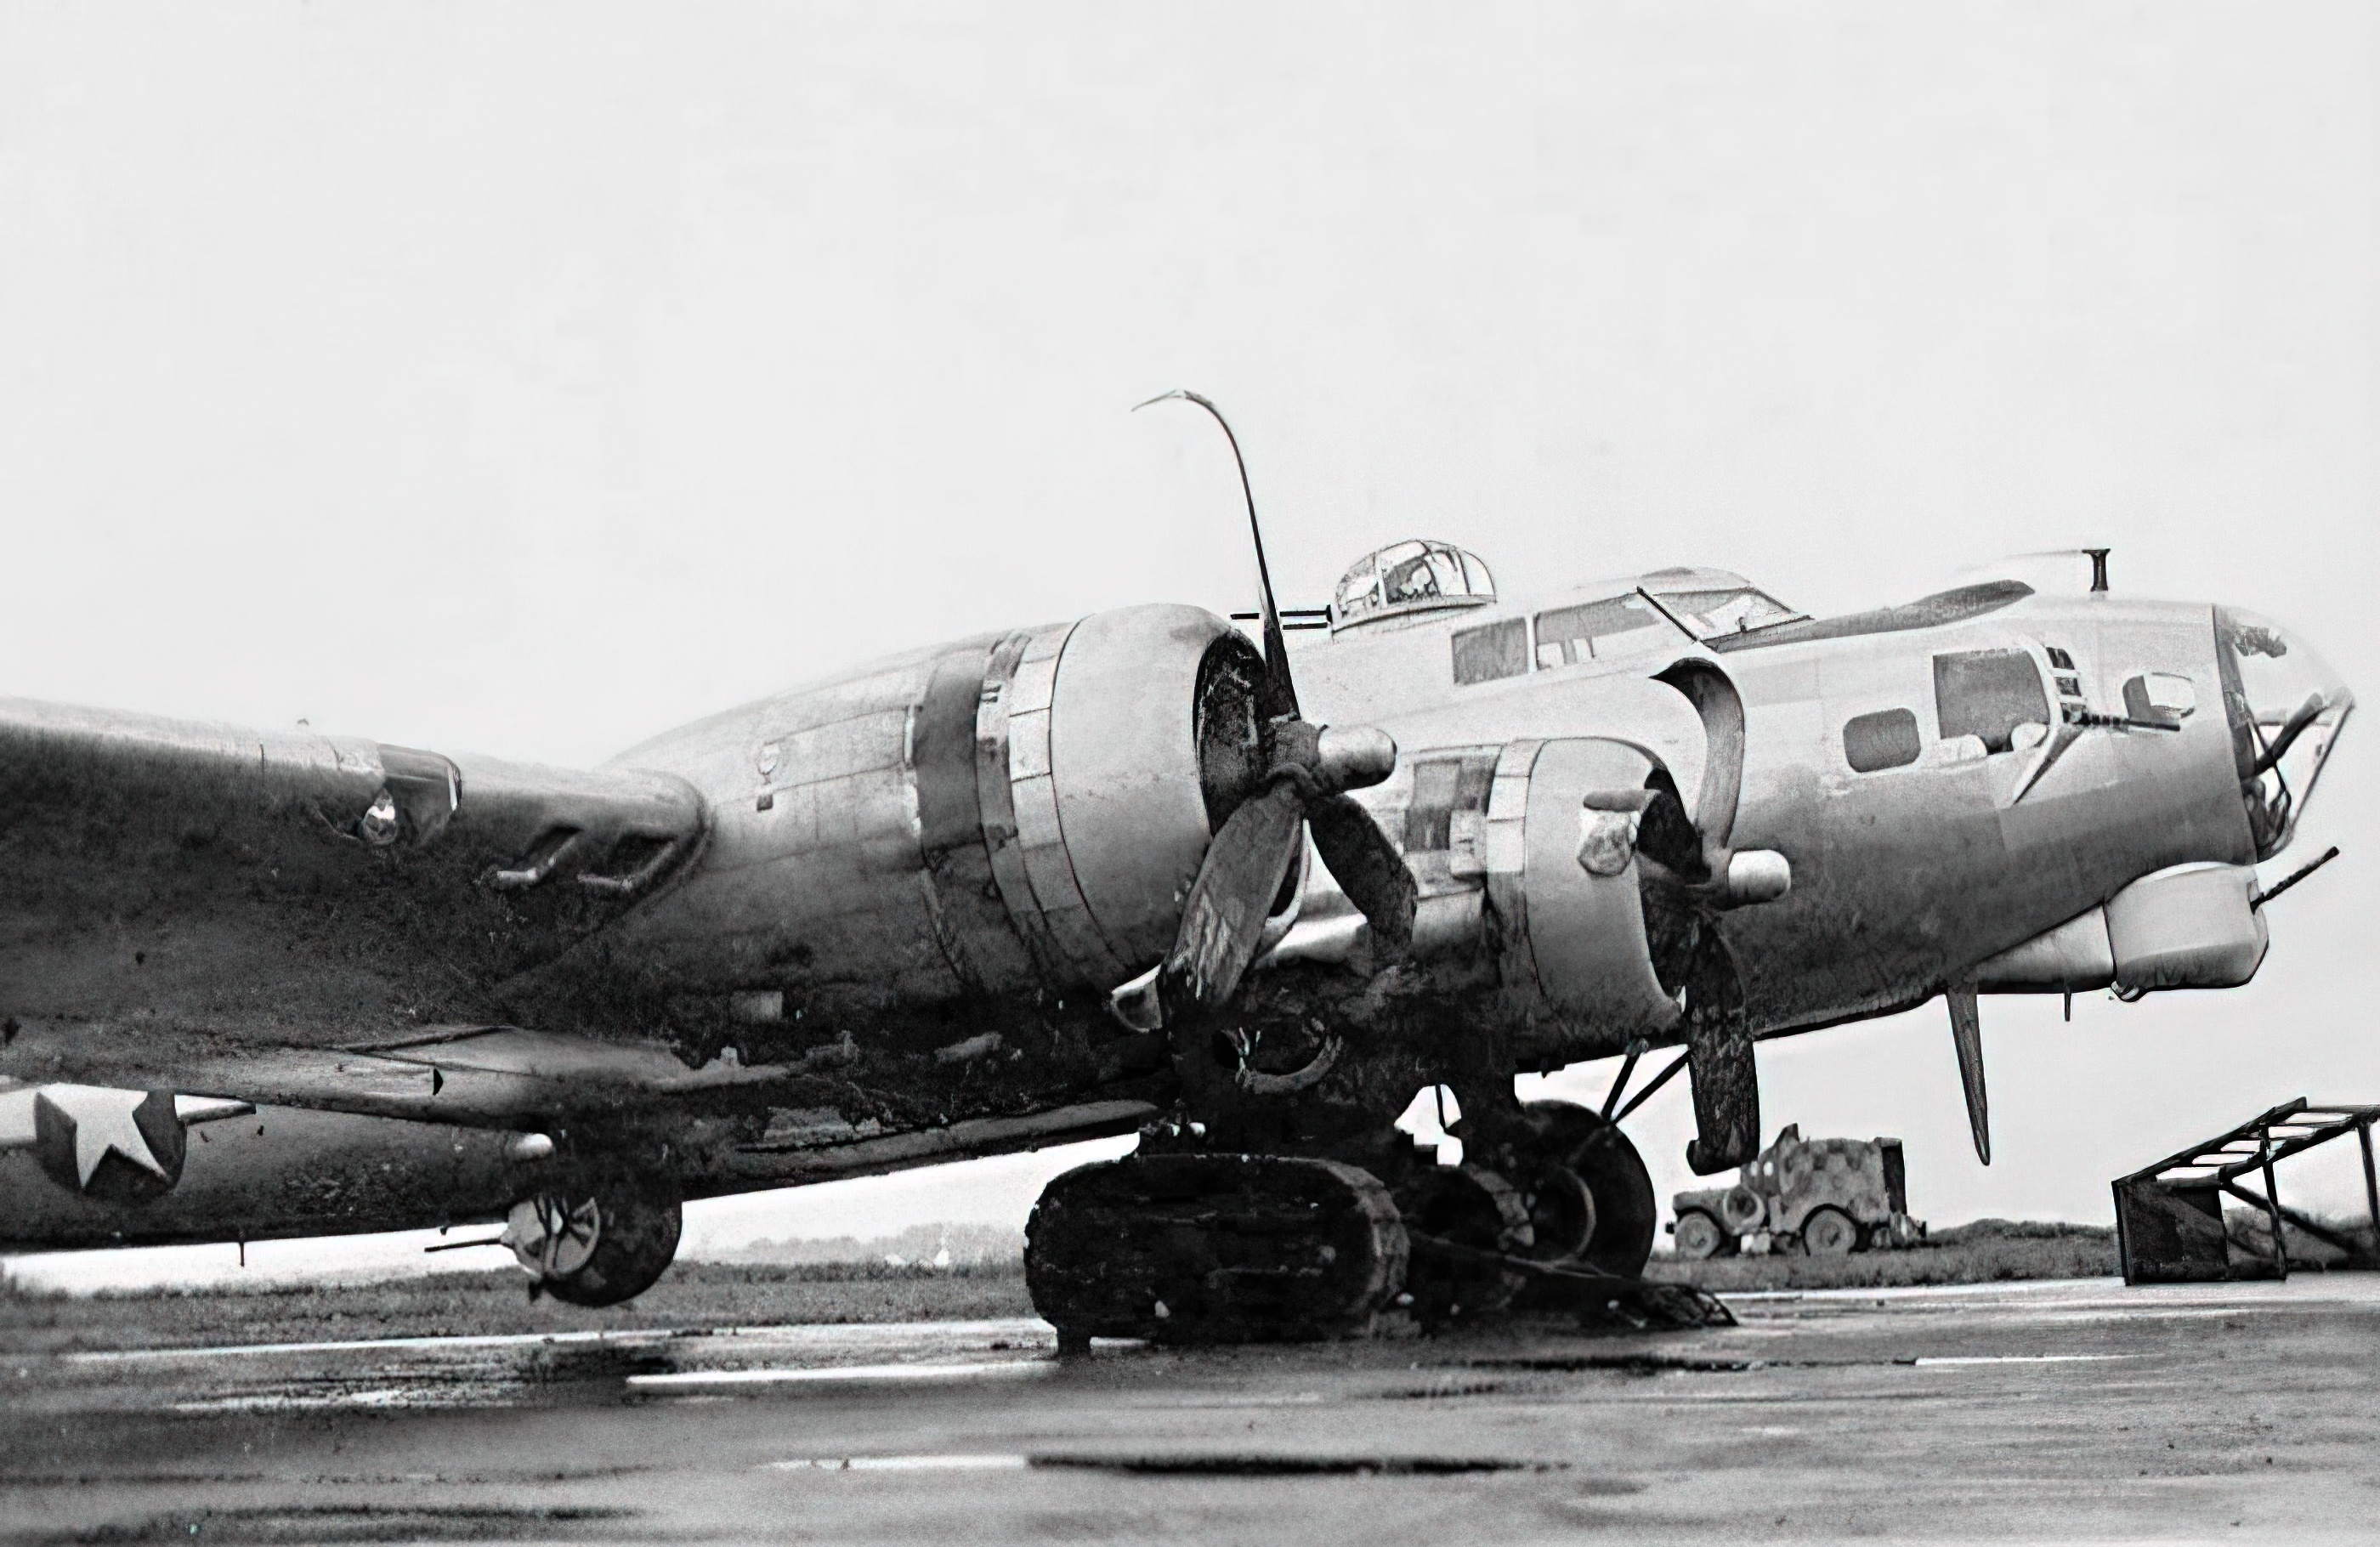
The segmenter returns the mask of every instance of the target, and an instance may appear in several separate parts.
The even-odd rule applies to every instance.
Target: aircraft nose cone
[[[2354,704],[2354,696],[2341,677],[2296,634],[2244,608],[2216,608],[2216,652],[2235,760],[2260,859],[2269,858],[2288,845],[2337,737]]]

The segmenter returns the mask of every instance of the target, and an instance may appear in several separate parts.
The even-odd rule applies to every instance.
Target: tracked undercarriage
[[[1047,1188],[1028,1225],[1027,1281],[1037,1309],[1058,1329],[1062,1350],[1082,1351],[1093,1337],[1139,1338],[1177,1345],[1313,1340],[1453,1327],[1518,1307],[1650,1325],[1724,1324],[1731,1320],[1715,1299],[1685,1287],[1648,1284],[1639,1276],[1645,1256],[1610,1239],[1597,1260],[1593,1194],[1569,1168],[1549,1163],[1530,1178],[1528,1192],[1491,1168],[1414,1160],[1394,1188],[1370,1171],[1342,1162],[1204,1148],[1196,1135],[1151,1132],[1135,1155],[1069,1171]],[[1633,1148],[1607,1126],[1601,1151],[1614,1161],[1633,1161]],[[1531,1215],[1553,1214],[1566,1234],[1540,1239]],[[1609,1200],[1620,1222],[1636,1201],[1625,1187]],[[1552,1119],[1585,1110],[1549,1102]],[[1635,1258],[1616,1272],[1605,1261]]]
[[[1266,1067],[1263,1035],[1181,1015],[1171,1029],[1183,1096],[1176,1118],[1147,1128],[1134,1155],[1065,1173],[1046,1189],[1028,1225],[1027,1280],[1038,1310],[1059,1329],[1062,1346],[1080,1350],[1094,1337],[1132,1337],[1173,1344],[1295,1341],[1452,1327],[1517,1307],[1616,1317],[1638,1324],[1704,1324],[1728,1318],[1708,1297],[1641,1280],[1654,1238],[1656,1199],[1641,1156],[1614,1123],[1597,1111],[1562,1102],[1519,1102],[1481,1033],[1400,1037],[1384,1023],[1360,1058],[1312,1029],[1274,1031],[1272,1054],[1305,1060],[1289,1072]],[[1455,1090],[1467,1162],[1445,1165],[1391,1124],[1417,1086],[1416,1072]]]

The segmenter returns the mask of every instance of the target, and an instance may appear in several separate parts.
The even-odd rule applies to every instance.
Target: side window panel
[[[2124,686],[2123,692],[2127,716],[2136,719],[2176,724],[2196,710],[2195,686],[2189,677],[2168,673],[2150,673],[2131,677]]]
[[[1902,707],[1857,716],[1847,723],[1843,734],[1846,759],[1855,772],[1868,773],[1907,765],[1916,761],[1922,749],[1915,713]]]
[[[1945,653],[1933,660],[1940,736],[1946,740],[1966,736],[1978,737],[1988,754],[2015,750],[2015,732],[2020,725],[2032,725],[2046,729],[2050,723],[2050,710],[2038,670],[2031,657],[2022,651],[2001,650]]]
[[[1537,664],[1543,668],[1579,664],[1595,658],[1594,641],[1606,637],[1662,626],[1663,621],[1641,598],[1622,597],[1546,612],[1537,615]]]
[[[1453,680],[1458,685],[1470,685],[1521,675],[1528,669],[1526,627],[1524,619],[1516,618],[1455,633],[1451,640]]]

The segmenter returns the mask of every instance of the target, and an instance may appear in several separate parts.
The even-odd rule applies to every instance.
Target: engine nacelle
[[[1257,651],[1223,619],[1194,607],[1152,604],[922,651],[700,722],[624,754],[621,764],[679,774],[705,793],[713,822],[706,850],[680,884],[616,929],[613,951],[682,991],[838,997],[880,1006],[932,1005],[979,995],[1110,989],[1155,965],[1173,940],[1182,904],[1220,820],[1256,784]]]
[[[1486,809],[1483,854],[1488,904],[1499,920],[1506,990],[1534,996],[1548,1013],[1549,1043],[1538,1055],[1548,1066],[1590,1057],[1670,1029],[1680,1017],[1679,1002],[1660,982],[1654,968],[1634,850],[1633,798],[1642,795],[1659,761],[1634,745],[1601,737],[1510,743],[1499,755]]]
[[[1493,953],[1510,1019],[1532,1028],[1523,1061],[1547,1068],[1618,1051],[1638,1036],[1659,1036],[1676,1026],[1681,1005],[1655,971],[1635,847],[1637,825],[1660,761],[1636,745],[1606,738],[1564,738],[1416,752],[1369,803],[1389,832],[1402,834],[1405,859],[1419,883],[1412,948],[1423,966]],[[1349,961],[1365,939],[1364,922],[1318,868],[1299,917],[1272,949],[1266,964]],[[1791,877],[1777,856],[1762,856],[1743,868],[1744,902],[1777,894]]]

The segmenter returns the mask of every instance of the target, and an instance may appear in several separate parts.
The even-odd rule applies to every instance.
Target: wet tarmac
[[[1044,1323],[1023,1321],[382,1340],[14,1357],[0,1374],[0,1542],[40,1541],[1446,1541],[1960,1540],[2374,1541],[2380,1530],[2380,1276],[2336,1274],[2274,1284],[2128,1289],[2112,1282],[1730,1297],[1737,1329],[1591,1337],[1549,1322],[1451,1336],[1322,1346],[1181,1351],[1117,1344],[1061,1362]]]

